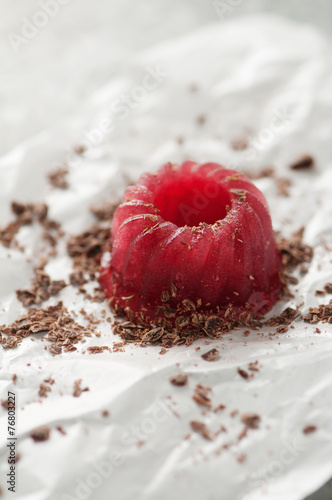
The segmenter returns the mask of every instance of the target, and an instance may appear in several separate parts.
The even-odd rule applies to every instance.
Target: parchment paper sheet
[[[81,354],[90,345],[109,345],[120,340],[111,333],[109,322],[100,324],[102,336],[78,345],[78,351],[53,357],[39,340],[26,339],[16,350],[0,351],[0,397],[5,400],[8,390],[14,390],[18,399],[18,449],[20,456],[16,498],[24,500],[115,499],[270,500],[301,500],[332,476],[332,325],[320,325],[321,334],[315,333],[315,327],[298,320],[290,331],[270,341],[267,327],[244,338],[242,329],[206,346],[203,340],[188,348],[177,346],[161,356],[159,347],[126,346],[123,353]],[[270,206],[274,228],[287,235],[305,224],[305,240],[316,248],[309,271],[294,289],[294,300],[278,304],[270,314],[277,314],[287,306],[301,305],[301,311],[330,299],[315,296],[315,290],[332,280],[331,253],[322,242],[332,243],[332,144],[332,55],[330,43],[311,27],[293,24],[273,16],[258,16],[209,26],[191,35],[160,45],[129,61],[126,71],[111,78],[89,101],[63,122],[25,142],[0,160],[0,226],[10,221],[10,201],[47,201],[51,217],[61,222],[67,234],[77,234],[94,221],[87,207],[106,198],[117,201],[129,179],[135,181],[142,171],[156,170],[164,161],[180,162],[188,157],[203,162],[212,160],[243,170],[256,171],[272,164],[279,176],[291,179],[290,197],[281,197],[273,180],[268,178],[257,181]],[[29,286],[40,247],[40,230],[25,226],[18,237],[26,247],[26,254],[0,247],[0,324],[13,321],[23,310],[15,295],[15,289]],[[204,414],[191,398],[197,382],[210,386],[213,405],[226,404],[224,412]],[[70,163],[70,190],[51,190],[45,174],[62,162]],[[58,296],[70,310],[78,311],[83,307],[99,316],[104,305],[87,303],[69,286]],[[262,419],[259,430],[251,430],[239,444],[216,453],[224,444],[234,441],[243,428],[239,417],[248,411],[260,414]],[[6,411],[0,407],[0,483],[5,491],[8,468],[6,442]],[[57,257],[49,262],[47,270],[54,279],[68,279],[72,264],[62,246]],[[203,421],[215,432],[223,425],[229,430],[210,442],[193,433],[188,440],[191,419]],[[314,155],[316,166],[312,172],[291,172],[288,165],[304,151]],[[50,441],[34,444],[28,432],[42,423],[52,428]],[[240,377],[236,369],[258,359],[261,369],[249,382]],[[189,385],[180,389],[169,384],[169,377],[181,371],[189,374]],[[40,382],[51,376],[56,381],[46,399],[40,400],[38,393]],[[249,136],[249,148],[234,152],[229,142],[244,135]],[[220,350],[221,358],[209,364],[199,356],[214,346]],[[77,399],[72,396],[74,381],[80,378],[90,390]],[[89,148],[82,158],[73,153],[73,146],[84,141]],[[318,426],[315,433],[305,436],[301,430],[308,424]],[[111,133],[103,133],[107,119],[114,123]],[[63,437],[54,427],[61,425],[68,433]],[[241,464],[236,459],[244,453],[247,459]],[[102,417],[101,411],[110,410],[109,418]],[[16,387],[12,382],[12,374],[17,373]],[[235,409],[240,411],[234,418],[229,415]]]

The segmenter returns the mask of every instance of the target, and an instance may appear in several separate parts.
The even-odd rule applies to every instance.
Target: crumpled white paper
[[[18,403],[18,450],[21,455],[15,498],[26,500],[143,499],[242,500],[299,500],[322,485],[332,474],[332,325],[319,325],[321,333],[299,319],[293,329],[270,340],[267,327],[244,337],[241,329],[207,345],[203,339],[188,348],[179,346],[160,356],[160,347],[125,346],[125,353],[81,354],[90,345],[110,345],[119,339],[113,335],[107,322],[100,324],[101,337],[88,339],[77,351],[52,357],[41,341],[26,339],[16,350],[0,351],[0,397],[5,400],[8,390],[16,392]],[[22,144],[0,161],[0,225],[10,221],[10,200],[28,201],[45,200],[50,208],[50,217],[60,221],[68,234],[76,234],[93,223],[87,207],[106,198],[118,200],[128,180],[136,180],[141,172],[158,168],[165,161],[179,162],[188,157],[202,162],[212,160],[243,170],[256,171],[272,164],[280,177],[291,178],[290,197],[281,197],[272,178],[256,181],[270,204],[274,228],[287,235],[305,224],[305,241],[315,246],[315,255],[308,272],[294,289],[294,300],[277,304],[272,314],[280,313],[286,306],[301,305],[303,311],[330,298],[315,296],[315,290],[332,280],[331,255],[323,241],[331,244],[332,208],[331,186],[332,182],[332,99],[331,44],[313,29],[270,16],[260,16],[209,26],[191,35],[156,47],[131,61],[126,72],[108,82],[89,102],[64,122]],[[38,228],[24,227],[19,234],[20,242],[26,246],[26,254],[0,247],[0,324],[12,322],[23,310],[15,295],[15,289],[29,286],[33,266],[25,257],[37,260],[40,243]],[[44,175],[63,161],[70,164],[69,191],[50,189]],[[197,382],[212,388],[211,397],[214,407],[223,404],[227,407],[221,412],[202,411],[191,398]],[[70,310],[78,311],[83,307],[99,316],[103,305],[84,302],[69,286],[58,296]],[[7,459],[5,410],[0,408],[0,485],[6,490]],[[48,263],[47,270],[55,279],[68,279],[72,264],[62,247],[58,257]],[[248,412],[258,413],[262,419],[259,430],[251,430],[240,443],[225,449],[223,445],[235,442],[243,427],[241,415]],[[305,151],[313,155],[317,164],[313,172],[290,172],[288,164]],[[190,431],[191,420],[204,421],[212,431],[228,428],[211,442]],[[35,444],[29,436],[30,430],[44,423],[52,428],[50,441]],[[259,360],[260,371],[248,382],[238,375],[237,366],[247,370],[249,362]],[[177,389],[169,383],[169,377],[181,371],[189,375],[189,385]],[[38,398],[39,383],[50,376],[56,381],[46,399]],[[229,143],[243,135],[250,136],[248,149],[234,152]],[[77,398],[72,397],[74,381],[80,378],[91,389]],[[208,364],[200,355],[213,347],[220,349],[221,358]],[[81,157],[73,153],[73,145],[84,142],[89,150]],[[317,425],[317,432],[305,436],[302,431],[306,425]],[[61,425],[68,434],[62,436],[55,428]],[[18,374],[15,387],[12,382],[12,374]],[[108,417],[101,416],[104,409],[111,413]]]

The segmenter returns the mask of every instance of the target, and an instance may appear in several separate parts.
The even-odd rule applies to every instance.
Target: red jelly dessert
[[[111,230],[110,251],[103,256],[100,280],[114,312],[125,313],[131,321],[146,324],[183,327],[197,326],[201,319],[213,316],[226,320],[230,319],[245,323],[247,319],[263,314],[271,308],[279,298],[282,287],[280,276],[281,260],[275,242],[267,203],[262,193],[241,173],[227,169],[215,163],[198,164],[188,161],[179,166],[166,164],[155,174],[143,174],[137,184],[126,189],[121,205],[115,211]]]

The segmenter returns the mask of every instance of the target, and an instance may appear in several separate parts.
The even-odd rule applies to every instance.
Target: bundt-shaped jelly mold
[[[281,261],[279,252],[276,247],[268,206],[263,194],[241,173],[227,169],[215,163],[198,164],[188,161],[179,166],[165,164],[156,174],[143,174],[137,184],[127,188],[121,204],[115,212],[111,229],[110,250],[103,255],[100,281],[112,307],[116,312],[125,313],[129,319],[138,323],[171,326],[182,324],[188,326],[196,321],[200,314],[205,317],[211,315],[245,322],[246,318],[261,315],[268,311],[278,299],[282,288],[280,276]]]

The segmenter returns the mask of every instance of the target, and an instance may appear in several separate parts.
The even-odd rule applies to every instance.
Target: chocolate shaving
[[[264,325],[269,326],[290,325],[296,318],[300,316],[300,312],[298,309],[294,309],[290,307],[287,307],[279,316],[275,316],[269,319],[264,322]]]
[[[237,455],[237,460],[239,463],[243,463],[246,459],[246,457],[247,457],[245,453],[240,454],[238,457]]]
[[[239,442],[247,436],[248,432],[248,427],[246,426],[245,425],[243,429],[238,436],[238,440]]]
[[[180,344],[191,345],[195,339],[206,337],[216,339],[233,329],[243,325],[258,330],[263,324],[248,310],[243,312],[239,317],[230,304],[225,310],[223,317],[218,317],[209,313],[201,313],[198,309],[202,306],[202,302],[199,298],[196,305],[191,300],[184,300],[171,310],[166,301],[164,305],[156,307],[156,318],[152,321],[160,325],[153,328],[149,326],[151,322],[149,318],[144,316],[144,310],[134,313],[128,305],[125,310],[119,305],[114,296],[107,300],[111,310],[116,317],[122,318],[126,313],[131,320],[122,322],[116,321],[113,326],[113,333],[120,335],[127,343],[132,342],[140,345],[159,344],[167,348]],[[163,297],[170,301],[176,292],[174,286],[169,296],[163,293]],[[171,322],[169,318],[173,319]]]
[[[252,371],[259,372],[258,361],[257,359],[255,362],[250,362],[248,366],[248,369]]]
[[[210,409],[211,407],[211,400],[208,396],[211,390],[211,388],[209,388],[199,383],[196,385],[193,396],[193,400],[199,405],[205,406]]]
[[[32,431],[30,435],[32,439],[36,442],[42,442],[48,440],[50,436],[50,428],[46,426],[40,426]]]
[[[53,385],[55,382],[55,380],[50,377],[49,378],[44,380],[44,382],[50,385]]]
[[[233,139],[231,142],[231,146],[233,150],[238,151],[242,151],[248,148],[249,143],[247,138],[245,137],[238,137],[240,138]]]
[[[75,145],[73,149],[76,154],[81,155],[85,152],[87,148],[86,147],[84,144],[78,144],[76,145]]]
[[[56,428],[60,434],[65,435],[67,434],[65,430],[60,426],[57,426]]]
[[[40,398],[41,397],[45,398],[47,397],[47,393],[51,391],[51,388],[46,384],[41,382],[38,394]]]
[[[286,178],[280,178],[275,176],[274,178],[276,186],[277,186],[278,192],[281,196],[289,196],[289,188],[291,185],[291,180]]]
[[[161,297],[160,298],[162,302],[166,302],[169,301],[169,300],[171,296],[169,291],[166,290],[161,293]]]
[[[272,167],[263,167],[259,172],[255,173],[248,171],[245,172],[245,174],[249,179],[254,180],[258,180],[264,178],[273,177],[275,173],[274,168]]]
[[[105,300],[104,294],[99,285],[95,290],[95,295],[91,296],[84,290],[83,285],[89,280],[95,280],[99,269],[102,252],[106,249],[109,243],[110,235],[110,222],[113,216],[114,212],[118,205],[107,201],[103,205],[97,206],[93,206],[89,209],[99,222],[92,225],[90,228],[79,234],[71,237],[67,244],[67,251],[69,255],[73,260],[74,271],[70,276],[70,282],[75,286],[80,286],[79,291],[89,300],[96,302],[101,302]]]
[[[36,305],[48,300],[52,296],[56,296],[61,290],[67,286],[63,280],[51,280],[50,276],[46,273],[44,269],[46,263],[44,260],[41,265],[35,268],[35,277],[31,281],[31,289],[16,290],[17,299],[26,307],[32,305]]]
[[[289,188],[291,184],[291,180],[290,179],[278,177],[273,167],[265,167],[256,173],[246,171],[245,174],[248,178],[254,180],[258,180],[264,178],[270,178],[274,181],[280,195],[283,196],[289,196]]]
[[[18,222],[14,222],[9,224],[4,229],[0,229],[0,243],[4,246],[8,248],[9,248],[13,245],[16,248],[18,248],[18,245],[14,238],[15,238],[15,236],[18,232],[21,226]]]
[[[89,389],[90,388],[86,387],[83,389],[82,390],[81,385],[82,379],[79,379],[74,382],[74,389],[73,396],[76,397],[80,397],[83,392],[89,391]]]
[[[50,350],[51,354],[58,355],[56,354],[61,354],[62,352],[62,346],[60,345],[55,344],[51,344],[49,347],[49,352]]]
[[[290,169],[295,170],[306,170],[310,169],[314,167],[314,160],[312,156],[308,154],[303,154],[294,162],[290,165]]]
[[[277,237],[277,241],[278,247],[282,255],[282,261],[283,265],[286,269],[290,270],[303,264],[304,263],[310,263],[313,257],[314,252],[312,247],[304,243],[303,240],[304,227],[302,227],[297,231],[289,238],[282,238],[278,240],[278,234]]]
[[[48,219],[48,208],[46,204],[42,203],[31,203],[25,204],[13,201],[11,205],[11,209],[16,218],[15,222],[10,222],[4,229],[0,229],[0,243],[7,248],[16,248],[22,251],[25,249],[19,246],[15,238],[22,226],[31,225],[35,222],[37,222],[45,229],[43,238],[51,242],[54,247],[59,237],[63,235],[62,231],[60,229],[60,224],[52,220]]]
[[[315,324],[319,322],[332,324],[332,300],[331,298],[328,305],[320,305],[317,307],[310,308],[308,314],[302,316],[303,320],[312,324]]]
[[[277,333],[287,333],[288,331],[288,327],[286,326],[281,326],[283,327],[278,327],[276,330]]]
[[[99,269],[99,263],[102,251],[109,239],[110,233],[109,223],[104,221],[92,226],[91,228],[76,236],[72,236],[68,242],[67,247],[68,254],[73,260],[74,271],[89,273],[88,274],[91,280],[94,280]]]
[[[68,169],[67,167],[63,166],[64,167],[59,167],[55,170],[48,174],[48,179],[51,185],[56,188],[62,189],[66,189],[69,187],[67,179]]]
[[[197,125],[202,126],[206,123],[207,117],[205,114],[200,114],[202,115],[197,116],[196,121]]]
[[[87,348],[87,351],[91,353],[92,354],[102,353],[104,350],[108,350],[110,348],[107,346],[91,346]]]
[[[15,322],[7,326],[0,326],[1,341],[2,347],[7,349],[15,347],[31,334],[43,334],[43,338],[51,343],[49,349],[52,354],[60,354],[62,350],[67,351],[77,350],[74,344],[85,341],[85,337],[91,337],[96,331],[93,324],[89,324],[88,328],[81,325],[74,320],[69,314],[66,308],[60,302],[54,306],[50,306],[46,308],[31,308],[24,314],[18,317]]]
[[[70,284],[73,286],[81,287],[82,286],[88,282],[89,281],[85,278],[84,273],[82,270],[76,270],[69,275]]]
[[[107,201],[100,205],[95,205],[91,207],[90,208],[91,213],[100,221],[110,221],[113,217],[115,211],[119,203],[114,203]]]
[[[261,418],[258,414],[250,413],[246,413],[241,416],[241,422],[244,423],[247,428],[254,429],[258,429]]]
[[[188,88],[189,91],[192,92],[197,92],[199,90],[199,86],[195,83],[191,83]]]
[[[210,362],[218,358],[219,356],[219,352],[218,350],[214,348],[207,352],[202,355],[201,354],[202,359],[203,359]]]
[[[309,425],[304,428],[303,427],[303,432],[305,435],[310,434],[316,431],[317,429],[317,427],[313,425]]]
[[[170,378],[170,383],[176,386],[184,386],[186,385],[188,380],[188,376],[185,374],[180,373]]]
[[[209,440],[213,440],[213,436],[214,437],[210,430],[208,429],[205,423],[198,421],[191,421],[190,424],[191,428],[194,432],[198,433],[205,439]]]
[[[249,380],[249,376],[248,372],[247,372],[239,367],[237,369],[239,375],[243,378],[247,380],[248,378]]]
[[[193,342],[193,338],[186,331],[180,334],[176,331],[168,330],[162,327],[153,328],[135,324],[129,321],[126,321],[122,323],[116,323],[113,328],[113,332],[120,335],[126,343],[135,343],[142,346],[147,345],[154,345],[158,344],[163,346],[163,348],[169,348],[175,345],[179,345],[184,344],[189,345]]]
[[[227,407],[223,404],[219,404],[213,411],[216,413],[225,409]]]

